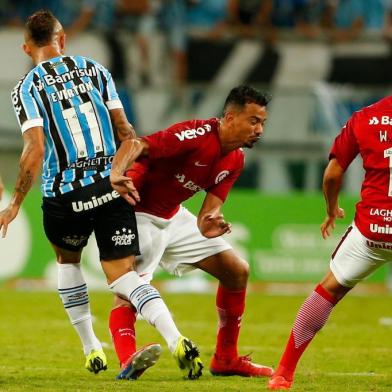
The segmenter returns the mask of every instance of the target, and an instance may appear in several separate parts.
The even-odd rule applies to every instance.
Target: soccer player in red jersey
[[[345,171],[357,155],[361,156],[365,173],[361,194],[361,200],[357,203],[354,222],[347,230],[332,255],[330,263],[330,269],[326,276],[302,305],[297,315],[284,353],[277,369],[268,385],[270,390],[279,390],[290,389],[293,382],[295,369],[302,354],[316,333],[323,327],[335,305],[359,282],[383,264],[392,261],[392,181],[392,97],[388,97],[372,105],[354,113],[334,141],[329,157],[330,161],[324,173],[323,186],[327,215],[321,226],[321,234],[325,240],[334,228],[336,219],[344,217],[344,212],[338,203],[338,197]]]
[[[247,262],[241,259],[221,236],[230,232],[231,225],[224,219],[221,209],[230,189],[242,171],[244,163],[243,147],[251,148],[260,139],[267,116],[267,97],[251,87],[240,86],[233,89],[227,97],[222,118],[186,121],[174,125],[165,130],[131,141],[119,149],[113,161],[111,176],[112,186],[131,203],[135,203],[130,193],[137,189],[141,200],[135,205],[142,257],[137,261],[136,270],[147,282],[151,281],[155,269],[160,265],[172,274],[180,276],[185,272],[197,268],[207,272],[219,280],[216,304],[219,317],[219,323],[215,353],[210,364],[210,372],[215,375],[238,375],[248,377],[272,376],[272,368],[252,363],[248,356],[238,356],[237,345],[241,321],[245,306],[245,296],[249,270]],[[118,330],[129,330],[134,337],[134,312],[127,301],[117,299],[117,303],[111,314],[110,326],[116,351],[123,358],[132,354],[134,347],[134,338],[122,337]],[[180,204],[201,190],[206,190],[206,196],[197,218]],[[129,169],[126,177],[122,174]]]

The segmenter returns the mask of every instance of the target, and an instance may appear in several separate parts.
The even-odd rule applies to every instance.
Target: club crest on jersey
[[[223,180],[223,179],[229,175],[229,171],[225,170],[223,171],[222,171],[216,176],[215,180],[215,184],[217,184]]]
[[[197,136],[202,136],[211,131],[211,125],[207,124],[206,123],[203,127],[199,127],[194,129],[190,129],[182,130],[180,133],[176,132],[175,135],[181,142],[185,140],[185,139],[189,140],[199,137]]]
[[[113,235],[111,239],[114,243],[114,246],[120,246],[131,245],[136,236],[132,231],[131,229],[122,228],[122,230],[116,230],[115,235]]]

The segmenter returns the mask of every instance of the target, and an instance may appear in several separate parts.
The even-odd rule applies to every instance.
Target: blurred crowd
[[[112,63],[111,70],[116,80],[123,80],[125,71],[122,43],[117,32],[126,30],[134,34],[142,65],[142,79],[148,84],[149,40],[153,33],[161,32],[164,36],[168,54],[172,61],[173,78],[180,87],[187,79],[187,50],[189,39],[205,39],[214,40],[237,37],[260,40],[267,45],[275,45],[283,35],[294,35],[299,39],[321,39],[330,42],[341,42],[354,40],[364,34],[370,33],[384,39],[392,40],[392,0],[28,0],[0,0],[0,22],[2,26],[19,26],[23,24],[27,16],[36,10],[42,8],[50,9],[61,21],[70,40],[87,29],[102,35],[102,40],[107,44],[111,54]]]

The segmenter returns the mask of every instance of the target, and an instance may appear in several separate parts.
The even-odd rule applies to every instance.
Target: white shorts
[[[347,230],[334,252],[330,262],[330,268],[338,282],[342,285],[348,287],[353,287],[359,282],[365,278],[378,268],[387,262],[392,262],[392,243],[378,242],[370,240],[363,236],[354,224],[347,229]]]
[[[139,243],[141,255],[137,257],[136,270],[141,277],[147,281],[151,280],[154,272],[159,265],[169,273],[179,276],[195,268],[192,264],[204,259],[210,256],[232,248],[224,239],[220,237],[209,239],[203,236],[198,229],[196,217],[185,208],[181,206],[180,210],[170,219],[165,219],[145,213],[136,212],[136,217],[139,236]]]

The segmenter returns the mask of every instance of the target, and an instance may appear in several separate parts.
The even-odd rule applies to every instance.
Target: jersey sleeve
[[[336,137],[331,149],[329,156],[329,160],[330,159],[336,158],[341,167],[346,170],[350,164],[355,158],[359,152],[359,146],[354,131],[355,117],[352,117],[341,130],[340,134]]]
[[[143,138],[149,145],[149,157],[153,159],[168,158],[185,154],[191,152],[198,144],[202,142],[200,139],[190,137],[191,133],[186,132],[192,132],[191,126],[193,125],[188,122],[176,124],[164,130],[160,131],[148,136],[144,136]]]
[[[206,190],[207,192],[211,193],[216,196],[224,202],[226,199],[229,192],[240,175],[243,169],[244,165],[244,155],[242,155],[236,168],[228,175],[221,181]]]
[[[21,80],[13,90],[11,94],[11,98],[14,109],[19,125],[21,129],[22,133],[33,127],[39,126],[43,127],[43,118],[35,97],[36,88],[30,77],[26,77]]]
[[[124,108],[118,94],[111,74],[106,68],[99,64],[95,63],[99,71],[101,82],[102,82],[101,87],[101,92],[104,99],[105,103],[109,110],[118,109]]]

